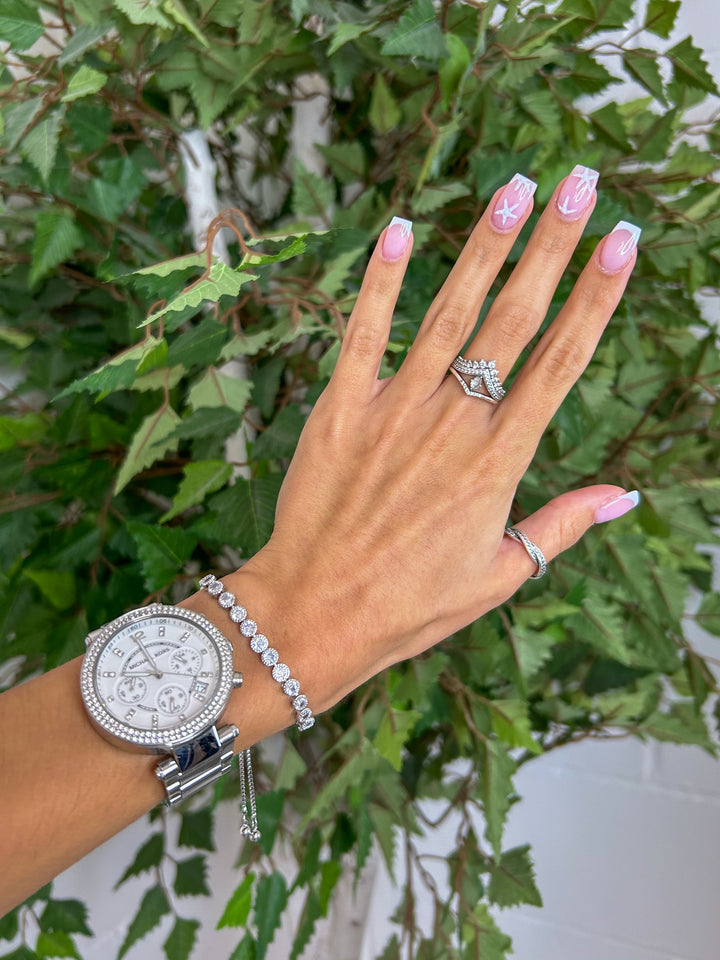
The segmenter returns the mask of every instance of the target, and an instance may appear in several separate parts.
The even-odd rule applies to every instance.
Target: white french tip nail
[[[519,173],[516,173],[510,182],[515,184],[524,186],[532,197],[536,191],[538,184],[531,179]]]
[[[391,221],[389,226],[398,224],[401,226],[403,235],[407,236],[411,233],[412,229],[412,221],[400,217],[394,216]]]
[[[642,231],[640,227],[629,222],[620,220],[612,230],[613,233],[619,230],[626,230],[631,233],[635,247],[638,244]]]

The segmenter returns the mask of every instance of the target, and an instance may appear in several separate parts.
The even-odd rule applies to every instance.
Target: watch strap
[[[167,794],[167,804],[171,806],[194,794],[207,785],[216,781],[230,770],[234,753],[234,742],[239,733],[237,726],[229,724],[218,728],[214,726],[189,743],[180,745],[173,750],[172,755],[159,762],[156,766],[156,774],[164,783]]]

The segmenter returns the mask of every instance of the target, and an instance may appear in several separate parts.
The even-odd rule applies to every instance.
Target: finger
[[[590,361],[599,340],[622,295],[636,259],[636,248],[641,229],[622,220],[612,232],[601,240],[563,307],[530,355],[505,398],[495,411],[496,425],[508,443],[516,450],[519,444],[523,449],[517,461],[522,471],[532,456],[543,432],[565,396]]]
[[[415,340],[393,382],[393,389],[400,389],[405,396],[421,402],[435,392],[446,376],[449,365],[461,349],[475,326],[483,301],[531,211],[536,184],[517,173],[509,183],[497,191],[470,237],[425,317]]]
[[[364,276],[360,291],[348,322],[332,381],[350,390],[355,400],[363,397],[370,398],[374,392],[381,360],[386,349],[394,310],[413,245],[412,222],[395,216],[379,238]]]
[[[501,380],[507,376],[522,351],[537,333],[547,313],[556,289],[595,206],[598,172],[586,167],[577,165],[568,177],[561,181],[536,226],[522,256],[509,279],[495,300],[477,335],[464,355],[471,360],[494,359]]]
[[[611,485],[596,485],[565,493],[555,498],[531,515],[514,525],[541,549],[548,563],[579,540],[592,525],[615,519],[630,511],[639,503],[640,497],[637,491],[626,492],[622,488]],[[537,570],[524,545],[504,535],[492,574],[499,593],[508,598]]]

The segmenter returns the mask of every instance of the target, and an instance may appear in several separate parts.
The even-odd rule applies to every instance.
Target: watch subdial
[[[171,715],[176,715],[182,713],[188,702],[188,694],[182,687],[176,684],[168,684],[159,690],[156,697],[156,702],[159,709],[164,713]]]
[[[170,669],[173,673],[180,673],[194,676],[200,671],[202,664],[202,657],[200,653],[192,648],[187,647],[174,651],[169,659]]]
[[[147,691],[147,684],[143,678],[126,676],[117,683],[116,692],[119,699],[125,703],[132,704],[140,702],[144,697]]]

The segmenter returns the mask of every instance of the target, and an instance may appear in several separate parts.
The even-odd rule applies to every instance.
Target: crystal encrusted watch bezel
[[[169,605],[153,604],[130,611],[101,628],[88,646],[81,669],[81,693],[89,714],[98,725],[115,737],[135,745],[159,748],[172,748],[193,739],[213,725],[220,717],[227,704],[233,685],[233,649],[231,643],[217,627],[203,615],[190,610]],[[95,671],[101,653],[112,638],[130,624],[159,616],[176,618],[192,623],[201,629],[217,649],[220,668],[220,677],[217,690],[199,714],[179,725],[161,730],[144,730],[120,721],[109,712],[98,695],[95,683]]]

